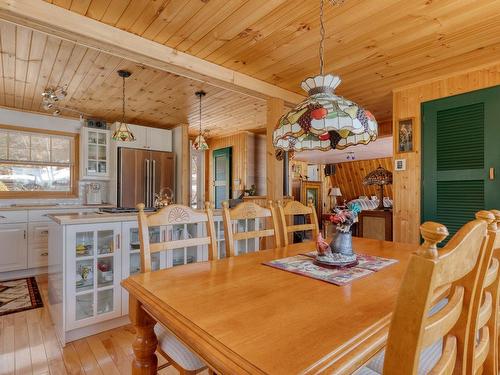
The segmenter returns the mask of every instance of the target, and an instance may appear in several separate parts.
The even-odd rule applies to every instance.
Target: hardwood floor
[[[39,276],[37,280],[44,302],[44,307],[8,315],[0,316],[0,375],[15,374],[81,374],[92,375],[96,374],[117,375],[131,373],[132,349],[132,342],[134,338],[134,328],[129,325],[108,331],[69,343],[63,349],[57,339],[47,307],[47,276]],[[158,372],[163,375],[171,375],[178,374],[177,370],[170,366]],[[163,357],[159,356],[160,364],[164,363]],[[209,374],[205,370],[202,375]]]

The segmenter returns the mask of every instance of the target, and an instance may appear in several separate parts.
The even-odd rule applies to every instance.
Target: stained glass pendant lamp
[[[202,99],[206,94],[206,92],[202,91],[198,91],[194,94],[199,98],[199,132],[192,145],[193,149],[196,150],[200,151],[204,151],[209,149],[209,147],[203,135],[202,130]]]
[[[377,123],[372,113],[351,101],[335,94],[335,90],[341,82],[340,77],[332,74],[324,74],[324,47],[325,33],[323,15],[324,0],[320,0],[320,30],[321,36],[319,53],[320,59],[320,75],[305,79],[300,86],[308,93],[308,97],[289,112],[281,117],[273,133],[273,143],[276,149],[287,151],[319,150],[326,151],[333,149],[343,149],[350,146],[361,144],[366,144],[376,139],[378,134]],[[340,4],[343,0],[328,0],[334,5]]]
[[[125,79],[131,76],[131,72],[124,70],[118,70],[118,74],[122,79],[122,119],[116,130],[113,132],[112,139],[116,141],[128,142],[132,142],[136,140],[136,138],[129,128],[125,120]]]

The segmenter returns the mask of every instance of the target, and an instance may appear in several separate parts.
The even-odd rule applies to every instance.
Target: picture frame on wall
[[[413,126],[414,122],[414,118],[407,118],[405,119],[400,119],[398,122],[398,152],[402,153],[405,152],[413,152],[413,132],[414,128]]]

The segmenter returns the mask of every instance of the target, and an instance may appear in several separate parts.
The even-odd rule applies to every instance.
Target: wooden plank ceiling
[[[339,93],[370,109],[381,123],[391,119],[391,89],[495,61],[500,58],[500,0],[347,0],[339,8],[325,4],[326,36],[326,62],[325,71],[338,73],[343,80]],[[207,60],[297,92],[302,92],[299,86],[302,78],[318,73],[319,20],[318,16],[319,0],[117,0],[45,0],[70,10]]]
[[[126,82],[126,94],[127,98],[126,115],[127,122],[162,127],[168,127],[184,123],[190,124],[190,134],[196,134],[199,121],[198,99],[194,93],[201,88],[208,93],[202,103],[203,113],[202,117],[203,129],[208,130],[210,137],[245,130],[259,129],[265,126],[265,101],[253,98],[138,64],[101,52],[87,48],[19,26],[0,21],[0,105],[27,111],[44,112],[41,101],[41,94],[45,88],[68,85],[66,98],[60,102],[62,108],[66,107],[112,122],[121,119],[122,82],[116,71],[120,69],[130,70],[133,74]],[[61,114],[71,117],[78,117],[78,113],[63,110]]]

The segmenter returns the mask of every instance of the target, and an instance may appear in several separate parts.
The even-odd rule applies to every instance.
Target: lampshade
[[[126,123],[121,122],[117,128],[114,132],[112,136],[112,139],[116,141],[128,142],[132,142],[136,140],[136,138],[132,132],[131,132]]]
[[[303,81],[301,87],[308,93],[308,97],[280,119],[273,133],[273,142],[275,147],[287,151],[319,150],[326,151],[332,149],[343,149],[350,146],[360,144],[366,144],[376,139],[378,134],[377,123],[372,114],[355,103],[335,94],[334,91],[341,82],[339,76],[327,74],[309,78]]]
[[[392,184],[392,180],[393,176],[391,172],[379,166],[377,169],[369,173],[365,177],[363,180],[363,184],[368,185],[385,185]]]
[[[331,187],[328,195],[331,196],[342,196],[342,195],[341,191],[339,187],[332,187],[332,189]]]
[[[206,141],[201,133],[194,139],[192,146],[194,150],[204,151],[209,149],[209,147]]]

